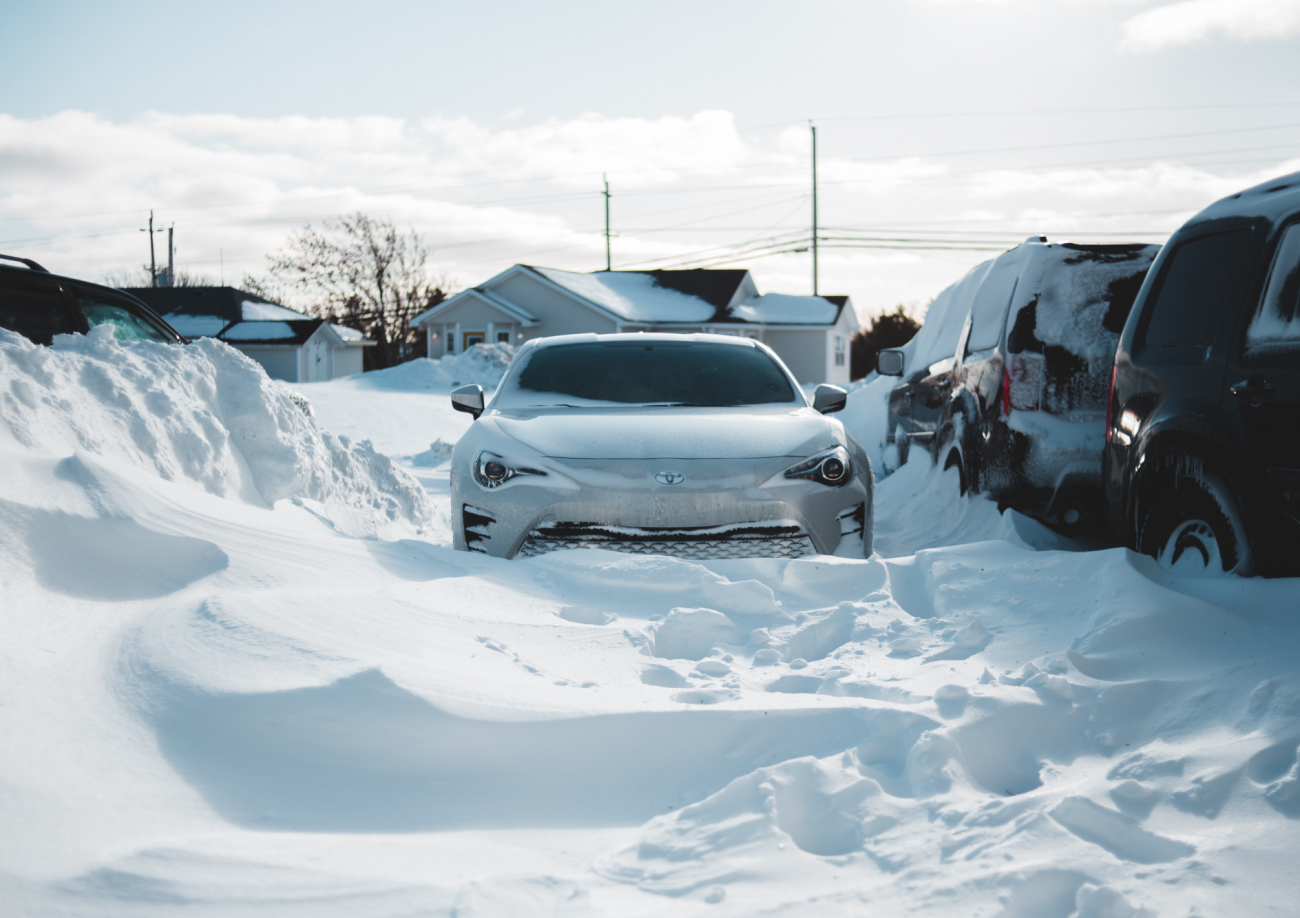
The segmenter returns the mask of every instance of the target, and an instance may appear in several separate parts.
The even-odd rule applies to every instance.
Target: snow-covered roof
[[[336,324],[331,324],[331,328],[340,338],[349,343],[356,342],[364,342],[369,341],[362,332],[352,328]]]
[[[181,335],[192,339],[202,337],[216,337],[228,323],[224,317],[209,315],[189,315],[181,313],[172,313],[165,318]]]
[[[320,319],[303,319],[292,321],[250,321],[235,323],[220,334],[219,338],[234,344],[302,345],[323,329],[324,338],[337,347],[345,343],[337,333],[336,328]]]
[[[246,299],[241,302],[241,318],[246,321],[297,321],[312,318],[303,313],[269,302]]]
[[[743,321],[768,324],[833,324],[839,316],[841,307],[820,296],[802,296],[782,294],[765,294],[746,301],[731,310],[731,315]]]
[[[848,304],[848,297],[823,297],[777,294],[757,295],[748,271],[736,269],[661,271],[605,271],[586,273],[523,265],[517,265],[479,286],[463,291],[412,319],[413,326],[428,326],[441,313],[470,297],[477,297],[530,325],[542,324],[534,316],[493,289],[498,282],[521,272],[539,277],[601,311],[631,325],[702,325],[727,324],[833,325]],[[753,293],[740,303],[736,300]]]
[[[292,326],[287,322],[267,322],[256,321],[237,323],[226,330],[222,338],[229,341],[248,341],[252,340],[267,341],[290,340],[297,338],[297,334]]]
[[[702,299],[660,286],[650,274],[631,272],[613,272],[579,273],[547,268],[531,268],[552,282],[630,322],[708,322],[714,315],[716,309]]]

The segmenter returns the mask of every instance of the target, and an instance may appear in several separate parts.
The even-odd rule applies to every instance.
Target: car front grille
[[[528,557],[563,549],[602,549],[643,555],[665,555],[694,560],[757,558],[796,558],[817,553],[813,543],[801,526],[788,520],[766,523],[752,523],[714,527],[681,529],[616,527],[592,523],[543,523],[531,532],[520,549],[519,556]]]

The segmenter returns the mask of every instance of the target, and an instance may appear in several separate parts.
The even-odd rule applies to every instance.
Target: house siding
[[[613,320],[557,291],[539,279],[521,273],[517,273],[495,284],[490,288],[493,293],[521,308],[538,319],[540,326],[522,329],[526,339],[535,337],[590,333],[602,334],[615,332],[618,328]]]
[[[429,325],[454,324],[459,322],[464,330],[484,330],[489,322],[495,325],[519,324],[518,318],[474,298],[468,298],[462,302],[450,307],[430,321]]]
[[[349,346],[341,349],[335,349],[333,353],[333,378],[339,378],[359,374],[363,371],[364,348],[360,346]]]
[[[764,342],[776,352],[801,384],[815,384],[827,381],[827,360],[829,335],[823,330],[778,330],[768,328]]]
[[[248,345],[235,348],[261,364],[270,378],[289,382],[300,382],[301,360],[300,360],[302,348],[298,346],[287,346],[269,345],[265,346]]]

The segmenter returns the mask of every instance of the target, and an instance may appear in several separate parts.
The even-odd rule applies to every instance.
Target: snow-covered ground
[[[484,366],[424,362],[365,377],[304,387],[315,421],[237,352],[213,343],[180,348],[75,338],[41,350],[0,332],[0,817],[0,912],[17,915],[123,916],[891,915],[1085,917],[1296,914],[1300,884],[1293,862],[1300,836],[1300,586],[1296,582],[1179,579],[1122,550],[1079,552],[1031,522],[956,496],[955,476],[914,461],[879,483],[876,558],[698,563],[588,551],[505,561],[450,550],[443,451],[470,422],[446,404],[452,382],[491,382]],[[872,451],[884,443],[870,384],[855,391],[845,415]]]

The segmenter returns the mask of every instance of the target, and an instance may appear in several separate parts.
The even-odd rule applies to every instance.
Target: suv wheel
[[[959,490],[960,495],[965,496],[968,490],[968,482],[967,473],[959,451],[953,447],[948,453],[943,467],[945,472],[951,468],[956,468],[958,476]]]
[[[1254,557],[1238,502],[1223,477],[1207,469],[1194,457],[1168,456],[1159,458],[1153,475],[1139,492],[1136,519],[1137,551],[1154,557],[1166,569],[1179,573],[1211,575],[1230,574],[1249,576],[1254,573]]]

